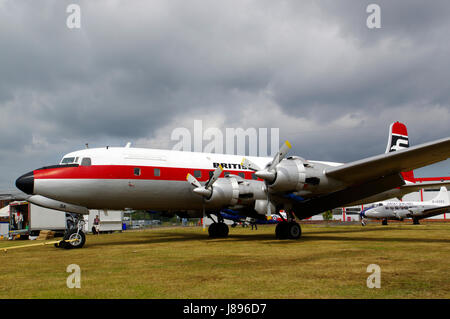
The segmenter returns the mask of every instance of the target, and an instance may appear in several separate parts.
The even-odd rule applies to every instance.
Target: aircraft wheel
[[[217,223],[214,223],[210,225],[208,229],[209,237],[212,238],[224,238],[228,236],[229,232],[229,227],[225,223],[221,222]]]
[[[287,235],[288,239],[293,239],[295,240],[300,238],[302,233],[300,225],[296,222],[289,222],[287,226]]]
[[[413,225],[420,225],[420,223],[418,219],[417,218],[413,218]]]
[[[288,226],[288,222],[284,222],[284,221],[277,224],[275,232],[277,240],[278,239],[287,239],[288,237],[288,232],[287,230]]]
[[[59,246],[66,249],[77,248],[81,248],[84,246],[86,239],[85,233],[81,231],[77,232],[77,229],[72,229],[66,233],[63,239],[64,240],[59,243]],[[65,240],[75,240],[70,242],[65,242]]]
[[[382,225],[388,225],[388,223],[387,219],[383,219],[382,221]]]
[[[215,223],[212,223],[208,228],[208,233],[210,238],[215,238],[217,237],[218,229],[217,225],[219,224]]]
[[[229,228],[227,224],[223,223],[220,224],[222,224],[221,226],[222,230],[221,234],[224,235],[221,237],[228,237],[229,232]]]

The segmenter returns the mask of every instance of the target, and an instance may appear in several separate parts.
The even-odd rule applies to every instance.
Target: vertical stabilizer
[[[447,206],[450,205],[450,202],[447,189],[446,187],[442,186],[440,189],[440,191],[436,198],[432,199],[431,203],[432,202],[434,204],[438,204],[443,206]]]
[[[387,145],[385,154],[386,153],[392,152],[407,148],[409,147],[409,139],[407,131],[406,125],[398,121],[391,124],[389,130],[389,136]],[[414,175],[413,171],[402,172],[402,177],[407,181],[414,181]]]

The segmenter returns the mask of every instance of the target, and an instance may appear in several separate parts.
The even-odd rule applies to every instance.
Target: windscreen
[[[74,163],[76,162],[78,158],[74,157],[65,157],[67,158],[63,158],[61,162],[61,164],[69,164]]]

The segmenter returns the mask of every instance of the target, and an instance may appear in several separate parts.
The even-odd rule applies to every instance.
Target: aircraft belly
[[[141,180],[93,179],[46,179],[44,180],[37,180],[35,184],[35,191],[42,195],[53,199],[84,206],[90,209],[119,209],[130,208],[137,209],[168,210],[201,209],[202,205],[202,201],[201,197],[193,193],[191,185],[183,181]]]

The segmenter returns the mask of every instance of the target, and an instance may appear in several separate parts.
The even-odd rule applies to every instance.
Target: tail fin
[[[389,136],[386,151],[385,153],[393,152],[399,150],[404,149],[409,147],[409,139],[407,131],[406,125],[398,121],[391,124],[389,131]],[[412,181],[415,179],[413,171],[409,171],[407,172],[403,172],[402,175],[405,180]]]
[[[447,189],[446,187],[442,186],[438,195],[433,200],[432,198],[432,203],[438,204],[446,206],[450,205],[450,202]]]

